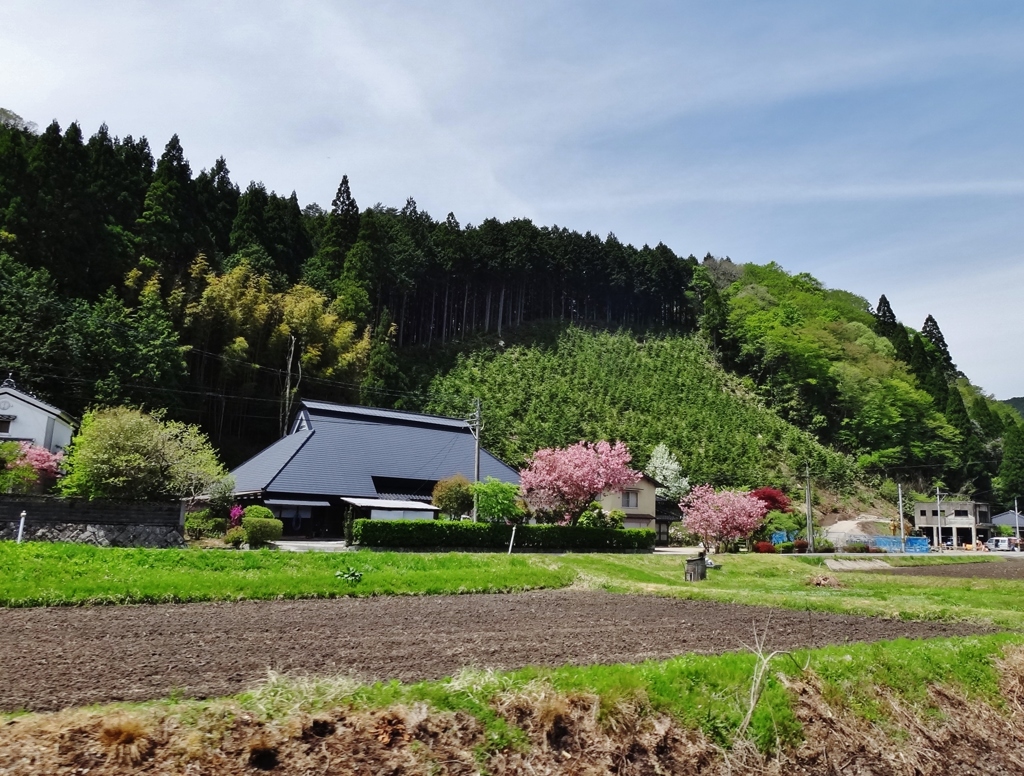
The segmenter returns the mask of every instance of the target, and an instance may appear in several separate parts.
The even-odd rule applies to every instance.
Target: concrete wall
[[[23,541],[62,541],[86,543],[102,546],[142,547],[185,547],[183,536],[184,515],[183,504],[136,502],[129,503],[55,499],[57,498],[6,495],[0,497],[0,540],[16,540],[21,511],[27,512]]]

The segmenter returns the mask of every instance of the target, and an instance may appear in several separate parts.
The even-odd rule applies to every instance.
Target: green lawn
[[[1024,582],[983,579],[978,580],[846,572],[834,573],[843,586],[837,589],[809,586],[809,578],[827,572],[818,558],[789,555],[720,555],[720,568],[709,570],[707,581],[697,584],[684,582],[685,557],[677,555],[615,555],[611,554],[509,555],[497,553],[292,553],[265,551],[106,549],[82,545],[0,542],[0,605],[15,606],[182,602],[191,601],[516,591],[576,585],[580,587],[822,611],[879,615],[909,619],[974,620],[1024,632]],[[359,582],[338,576],[351,567],[361,575]],[[954,558],[924,558],[915,562],[948,563]],[[1007,562],[986,557],[985,562]]]
[[[172,550],[100,548],[86,545],[0,542],[0,605],[13,606],[183,602],[246,599],[258,599],[518,591],[536,588],[564,587],[576,578],[573,569],[547,563],[545,557],[492,554],[340,553],[239,552],[224,550]],[[358,583],[336,575],[354,567],[362,576]]]

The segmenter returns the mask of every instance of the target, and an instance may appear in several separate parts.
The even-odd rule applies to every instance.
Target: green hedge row
[[[354,521],[352,536],[354,544],[371,547],[416,548],[464,548],[497,549],[508,547],[513,527],[503,524],[466,522],[443,520],[375,520],[361,519]],[[516,528],[514,548],[518,549],[551,550],[650,550],[655,546],[655,532],[644,529],[620,529],[569,527],[553,525],[523,525]]]

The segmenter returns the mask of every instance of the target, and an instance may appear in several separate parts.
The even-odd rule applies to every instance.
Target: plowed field
[[[173,693],[201,697],[237,693],[264,677],[268,669],[293,675],[331,675],[348,672],[364,679],[420,680],[448,676],[467,666],[512,669],[532,664],[551,665],[629,662],[665,658],[687,652],[718,653],[753,644],[753,629],[769,630],[768,649],[814,647],[846,642],[959,635],[980,632],[970,625],[898,621],[664,598],[566,590],[512,594],[69,608],[3,609],[0,618],[0,710],[51,710],[74,705],[159,698]]]

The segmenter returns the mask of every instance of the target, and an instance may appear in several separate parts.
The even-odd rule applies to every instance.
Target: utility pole
[[[1018,552],[1020,549],[1020,525],[1018,508],[1017,503],[1017,497],[1015,497],[1014,502],[1015,523],[1016,529],[1017,546]]]
[[[901,545],[901,552],[906,552],[906,543],[904,520],[902,486],[899,482],[898,485],[898,504],[899,514],[898,518],[900,527]]]
[[[936,515],[936,530],[937,538],[936,542],[938,550],[940,551],[944,550],[944,545],[942,540],[941,527],[942,520],[941,497],[938,484],[936,487],[936,502],[937,506]]]
[[[482,427],[481,408],[481,399],[474,399],[475,405],[475,410],[471,418],[471,431],[475,439],[474,460],[474,485],[479,482],[480,474],[480,435]],[[474,487],[473,500],[473,511],[472,516],[473,522],[478,522],[478,497]]]
[[[811,486],[809,463],[805,467],[805,476],[806,480],[805,489],[806,525],[808,546],[808,550],[813,553],[815,550],[814,543]]]

